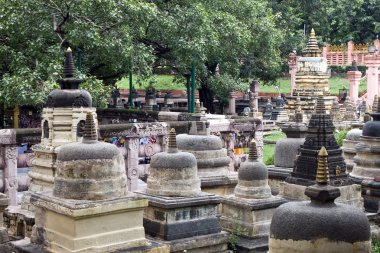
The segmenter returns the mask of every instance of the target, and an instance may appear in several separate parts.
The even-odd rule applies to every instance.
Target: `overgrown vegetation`
[[[342,130],[339,131],[337,129],[336,132],[334,134],[335,139],[338,145],[341,146],[343,145],[343,141],[346,137],[347,134],[350,129],[346,129]]]
[[[372,251],[370,252],[375,253],[380,253],[380,240],[378,238],[374,237],[372,237]]]
[[[273,165],[274,163],[274,158],[275,144],[266,144],[264,143],[263,154],[263,160],[265,165]],[[270,135],[266,135],[264,138],[264,141],[271,141],[273,142],[286,138],[286,135],[281,131],[272,131]]]

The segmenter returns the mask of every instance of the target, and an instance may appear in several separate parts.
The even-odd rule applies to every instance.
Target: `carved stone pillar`
[[[127,161],[126,163],[127,167],[128,187],[128,191],[133,191],[137,190],[138,184],[138,175],[139,177],[138,168],[138,160],[139,150],[138,152],[139,146],[139,138],[128,138],[126,141],[127,157]]]
[[[378,68],[380,67],[380,56],[379,54],[375,54],[371,53],[373,54],[367,54],[365,57],[365,63],[368,68],[367,71],[367,104],[372,105],[374,96],[378,94],[379,90],[379,72]]]
[[[347,73],[347,77],[349,81],[349,96],[352,102],[353,101],[355,104],[358,98],[359,86],[359,84],[361,76],[362,75],[360,71],[348,71]]]
[[[291,95],[293,95],[293,91],[295,87],[296,84],[295,83],[297,68],[297,55],[295,53],[291,53],[289,56],[288,62],[290,75],[291,77]]]
[[[236,96],[235,92],[230,92],[229,95],[229,102],[228,100],[229,104],[229,114],[233,115],[236,114],[236,106],[235,99],[236,101]]]
[[[11,129],[4,130],[0,130],[0,144],[2,159],[4,162],[3,175],[4,189],[4,193],[8,196],[9,200],[9,205],[13,206],[17,206],[17,191],[18,187],[17,172],[17,153],[16,134],[15,130]]]
[[[261,121],[260,123],[256,125],[255,131],[254,134],[254,138],[256,142],[257,151],[258,155],[258,160],[261,162],[263,162],[263,149],[264,145],[263,138],[263,131],[264,127]]]

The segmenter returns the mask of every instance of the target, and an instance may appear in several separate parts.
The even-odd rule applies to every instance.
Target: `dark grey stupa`
[[[79,85],[84,81],[81,79],[75,78],[75,68],[72,55],[72,51],[69,47],[65,53],[65,57],[64,72],[63,70],[64,77],[56,81],[60,84],[61,89],[57,89],[52,91],[49,95],[47,100],[46,107],[50,108],[54,108],[61,107],[59,108],[72,107],[92,107],[92,100],[91,96],[87,91],[79,89]]]
[[[316,179],[317,184],[306,188],[305,195],[309,196],[312,201],[294,202],[283,204],[277,209],[273,216],[270,229],[269,248],[269,253],[286,252],[296,252],[300,253],[319,252],[329,253],[338,252],[352,253],[361,252],[370,252],[371,247],[370,236],[370,226],[366,215],[359,209],[343,204],[334,203],[335,199],[340,196],[340,190],[328,184],[329,178],[327,155],[326,149],[322,147],[318,157],[318,169]]]

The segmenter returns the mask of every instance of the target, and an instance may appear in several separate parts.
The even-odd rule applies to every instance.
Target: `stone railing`
[[[342,66],[346,65],[350,65],[354,59],[358,65],[365,65],[364,59],[368,52],[368,48],[371,44],[354,44],[351,40],[345,45],[324,45],[322,49],[322,56],[326,58],[329,65],[337,65]],[[380,40],[374,40],[373,45],[380,51]]]
[[[99,140],[106,141],[112,143],[118,146],[124,155],[126,163],[126,169],[129,190],[133,190],[137,189],[138,178],[146,176],[148,173],[150,157],[156,153],[164,151],[166,146],[167,140],[168,128],[176,128],[177,134],[185,133],[200,134],[210,133],[220,137],[235,167],[239,164],[246,152],[239,152],[249,146],[249,141],[254,137],[257,142],[259,156],[262,158],[263,142],[263,130],[262,121],[258,119],[244,119],[238,118],[229,120],[225,119],[223,120],[199,121],[176,121],[141,123],[118,124],[102,125],[99,126]],[[29,145],[40,143],[42,131],[39,129],[10,129],[0,130],[0,169],[3,173],[2,181],[3,183],[3,192],[7,194],[10,199],[10,205],[17,205],[17,192],[19,188],[20,176],[17,169],[17,160],[19,156],[17,149],[21,144],[26,143]],[[174,112],[170,117],[177,117]]]

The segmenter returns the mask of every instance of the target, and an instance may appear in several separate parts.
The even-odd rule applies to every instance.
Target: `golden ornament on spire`
[[[326,149],[323,145],[318,154],[318,163],[316,179],[317,184],[322,185],[327,185],[329,181],[329,177],[328,160],[328,154]]]
[[[256,142],[253,138],[252,141],[250,143],[249,155],[248,160],[251,161],[256,161],[258,158],[257,149]]]
[[[177,147],[176,138],[176,132],[174,128],[171,128],[170,132],[169,133],[168,148],[168,152],[170,153],[174,153],[178,151]]]
[[[308,57],[320,57],[321,55],[321,50],[320,50],[315,36],[315,32],[313,28],[312,27],[310,34],[308,42],[306,47],[303,51],[303,56]]]
[[[72,52],[72,50],[69,46],[66,51],[67,52]]]

